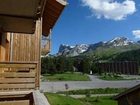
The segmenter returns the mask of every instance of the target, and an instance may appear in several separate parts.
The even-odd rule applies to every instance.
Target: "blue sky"
[[[59,48],[60,44],[66,44],[70,45],[83,44],[90,44],[95,43],[101,41],[105,41],[113,39],[115,37],[123,36],[135,41],[140,40],[140,0],[68,0],[68,4],[69,3],[63,12],[61,16],[53,29],[52,35],[51,40],[52,38],[52,49],[51,53],[53,54],[57,53]]]

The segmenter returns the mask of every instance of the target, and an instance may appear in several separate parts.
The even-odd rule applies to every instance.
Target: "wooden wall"
[[[37,79],[35,85],[39,88],[40,79],[38,78],[40,78],[41,66],[41,41],[42,25],[42,21],[40,20],[38,20],[36,25],[36,29],[35,34],[25,34],[13,33],[15,34],[10,33],[4,34],[0,34],[0,62],[6,62],[4,61],[13,62],[37,62],[37,68],[36,75]]]
[[[13,34],[13,45],[11,45],[12,47],[12,53],[11,57],[12,55],[11,60],[14,61],[38,61],[40,57],[40,48],[41,44],[40,46],[41,36],[41,22],[38,21],[37,24],[37,26],[35,34],[19,34],[17,33]]]
[[[40,59],[40,51],[41,43],[40,45],[41,40],[42,26],[41,28],[42,24],[42,22],[41,21],[37,21],[36,29],[35,34],[25,34],[13,33],[15,34],[10,33],[0,34],[0,61],[39,61]],[[13,34],[13,38],[12,36]]]
[[[140,89],[138,89],[128,94],[123,96],[118,99],[118,105],[140,105]]]
[[[10,54],[11,61],[25,61],[27,62],[36,61],[38,62],[37,67],[37,79],[38,79],[36,84],[38,88],[39,86],[40,81],[39,77],[40,79],[41,65],[41,57],[40,59],[41,53],[41,39],[42,27],[42,23],[41,21],[37,21],[35,34],[19,34],[17,33],[13,34],[13,45],[10,46],[12,47],[11,49],[12,54]]]
[[[138,75],[139,73],[139,67],[138,62],[132,61],[122,62],[124,61],[118,62],[120,61],[116,62],[108,62],[96,63],[97,68],[102,72],[113,73],[130,74],[128,75]]]

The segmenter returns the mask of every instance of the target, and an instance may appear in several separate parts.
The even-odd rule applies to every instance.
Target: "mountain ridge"
[[[107,41],[101,41],[97,43],[91,44],[76,44],[75,46],[71,46],[63,44],[60,45],[59,50],[57,54],[57,56],[69,56],[73,57],[74,56],[78,56],[82,54],[96,51],[98,49],[106,49],[117,48],[115,49],[119,48],[122,48],[124,50],[125,48],[127,52],[127,48],[129,50],[131,50],[131,46],[133,50],[134,48],[135,50],[134,46],[135,47],[137,48],[135,49],[140,48],[140,41],[138,41],[136,42],[129,39],[125,37],[115,37],[114,39]]]

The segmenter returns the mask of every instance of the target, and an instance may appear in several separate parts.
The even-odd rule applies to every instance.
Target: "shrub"
[[[91,97],[91,93],[90,90],[86,90],[86,94],[85,94],[87,98]]]

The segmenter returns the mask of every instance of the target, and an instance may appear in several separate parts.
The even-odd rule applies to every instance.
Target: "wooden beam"
[[[23,95],[31,94],[33,91],[12,91],[8,92],[0,92],[0,97],[7,96],[17,96],[18,94],[18,96]]]
[[[20,64],[22,65],[18,64],[0,64],[0,68],[36,68],[36,64]]]
[[[5,77],[10,78],[35,78],[35,72],[27,73],[21,73],[11,72],[5,73],[7,72],[3,73],[0,73],[0,77],[4,77],[7,78]]]
[[[0,84],[0,89],[21,89],[19,88],[26,89],[34,89],[35,88],[35,84],[33,83],[31,84]]]
[[[29,100],[22,100],[18,101],[6,101],[0,102],[0,105],[29,105]]]
[[[1,84],[14,83],[18,83],[16,84],[20,83],[22,84],[23,83],[35,83],[35,78],[0,78],[0,86]]]

